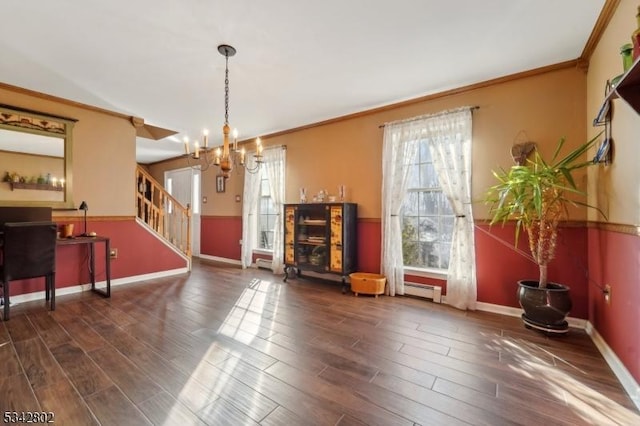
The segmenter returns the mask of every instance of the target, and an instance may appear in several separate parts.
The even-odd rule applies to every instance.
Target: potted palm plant
[[[586,198],[586,193],[577,187],[574,172],[597,163],[586,159],[586,154],[596,143],[600,135],[597,136],[561,157],[560,154],[566,139],[561,139],[550,161],[545,161],[537,150],[521,165],[516,165],[508,169],[501,168],[493,173],[498,183],[488,189],[486,201],[490,204],[491,224],[515,220],[515,240],[516,246],[522,230],[527,234],[530,251],[534,260],[539,267],[539,280],[522,280],[518,282],[518,294],[519,302],[524,311],[522,317],[526,326],[552,333],[564,333],[569,330],[565,318],[572,306],[568,286],[548,281],[547,270],[548,264],[554,259],[560,222],[568,217],[569,206],[593,207],[580,200]]]

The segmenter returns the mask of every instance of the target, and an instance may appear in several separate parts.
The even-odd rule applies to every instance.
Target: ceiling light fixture
[[[229,135],[231,131],[228,118],[229,112],[229,74],[228,61],[230,57],[236,55],[236,49],[229,45],[222,44],[218,46],[218,52],[225,57],[225,115],[223,129],[223,143],[222,148],[209,149],[208,142],[208,129],[203,130],[203,143],[202,145],[196,140],[194,144],[194,152],[190,153],[189,138],[185,137],[184,142],[187,159],[191,167],[200,167],[203,171],[207,169],[212,165],[219,166],[221,175],[226,179],[230,177],[230,174],[235,165],[244,166],[247,171],[254,173],[258,171],[263,161],[261,142],[259,136],[256,140],[256,152],[254,155],[255,165],[251,167],[246,166],[245,161],[246,152],[244,147],[238,149],[238,145],[237,138],[238,134],[237,129],[233,129],[233,146],[229,141]],[[201,162],[195,165],[190,164],[192,159]]]

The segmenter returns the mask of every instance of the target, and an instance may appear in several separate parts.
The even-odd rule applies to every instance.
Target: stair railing
[[[136,169],[136,207],[137,217],[145,223],[158,234],[177,248],[187,256],[191,257],[191,209],[189,205],[184,206],[167,192],[162,185],[151,176],[148,172],[138,165]]]

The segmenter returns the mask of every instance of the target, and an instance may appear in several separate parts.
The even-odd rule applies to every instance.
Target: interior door
[[[196,256],[200,256],[200,235],[201,231],[200,222],[201,206],[200,202],[201,198],[201,171],[199,168],[195,169],[191,168],[184,168],[182,169],[171,170],[165,172],[165,187],[170,194],[184,206],[189,204],[192,210],[191,225],[191,247],[192,255]]]

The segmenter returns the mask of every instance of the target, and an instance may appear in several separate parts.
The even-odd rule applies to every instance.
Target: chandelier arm
[[[263,157],[262,155],[258,155],[254,154],[255,162],[256,163],[252,166],[248,166],[245,162],[244,166],[247,171],[252,174],[254,174],[258,172],[264,162]]]

